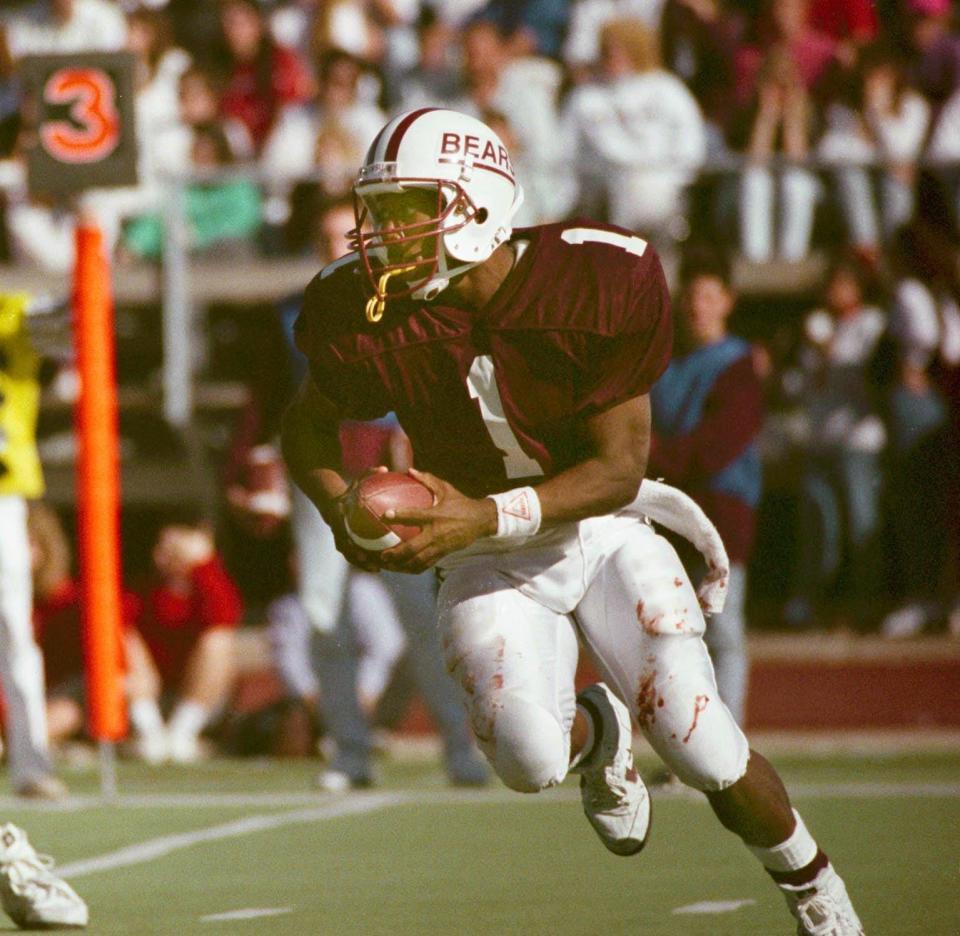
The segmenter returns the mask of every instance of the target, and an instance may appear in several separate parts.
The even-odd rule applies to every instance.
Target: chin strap
[[[410,272],[416,269],[418,265],[414,264],[381,273],[377,284],[376,293],[366,302],[365,313],[367,320],[371,323],[377,323],[382,319],[388,299],[387,288],[388,282],[392,277]]]

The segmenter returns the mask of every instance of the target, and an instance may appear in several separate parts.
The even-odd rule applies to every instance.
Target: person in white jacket
[[[898,228],[912,217],[915,203],[914,190],[917,163],[922,152],[930,121],[930,106],[925,98],[906,84],[903,69],[894,53],[884,46],[873,46],[862,51],[858,69],[858,86],[853,89],[858,106],[835,101],[827,110],[827,128],[818,145],[818,157],[831,165],[851,243],[861,253],[872,259]]]
[[[612,223],[639,231],[663,247],[683,233],[685,189],[696,176],[705,159],[707,146],[705,121],[695,98],[680,79],[661,67],[656,33],[637,18],[608,21],[600,33],[600,80],[575,89],[562,112],[568,150],[575,155],[580,207],[594,216],[603,215]]]

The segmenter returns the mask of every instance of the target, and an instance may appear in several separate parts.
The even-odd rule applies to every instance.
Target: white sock
[[[178,703],[169,720],[169,730],[171,734],[180,736],[197,737],[207,722],[209,715],[208,709],[197,703],[189,700]]]
[[[748,845],[749,850],[756,856],[767,870],[780,873],[800,870],[813,862],[819,851],[817,844],[810,834],[798,812],[792,810],[796,821],[795,829],[789,838],[780,844],[771,848],[766,848]]]
[[[592,717],[586,708],[577,703],[576,710],[582,714],[585,720],[587,727],[587,737],[583,746],[579,752],[572,757],[569,769],[582,765],[583,761],[592,753],[595,742],[595,728]]]
[[[130,719],[137,733],[142,736],[154,734],[163,728],[163,718],[156,700],[151,698],[138,698],[131,702],[129,708]]]

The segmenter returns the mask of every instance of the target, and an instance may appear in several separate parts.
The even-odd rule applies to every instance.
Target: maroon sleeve
[[[302,309],[294,325],[294,343],[307,360],[311,379],[321,394],[334,403],[346,419],[371,420],[386,415],[381,399],[376,398],[375,387],[377,381],[372,362],[359,363],[355,355],[345,361],[344,348],[355,350],[354,332],[362,325],[362,300],[348,264],[343,264],[326,277],[320,274],[313,279],[306,290]]]
[[[630,300],[622,325],[610,334],[595,338],[593,346],[585,356],[585,371],[579,392],[577,408],[582,417],[606,410],[635,397],[646,394],[669,364],[673,337],[669,293],[659,260],[648,266],[648,273],[638,286],[637,295]]]
[[[219,627],[236,627],[239,623],[243,612],[242,601],[237,587],[227,572],[219,557],[216,556],[194,568],[193,582],[197,597],[197,611],[198,621],[204,630]]]
[[[760,430],[762,415],[761,385],[754,369],[752,356],[748,354],[735,362],[718,377],[706,401],[702,418],[692,432],[671,436],[654,435],[652,441],[647,475],[662,475],[679,484],[717,473],[737,458],[753,441]]]

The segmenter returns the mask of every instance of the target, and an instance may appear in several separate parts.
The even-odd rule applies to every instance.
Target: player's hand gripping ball
[[[429,507],[434,503],[433,493],[424,484],[404,472],[381,472],[369,473],[355,485],[345,504],[344,517],[347,533],[358,546],[370,552],[379,552],[397,545],[412,538],[420,532],[420,527],[387,522],[383,516],[388,509],[398,510]]]

